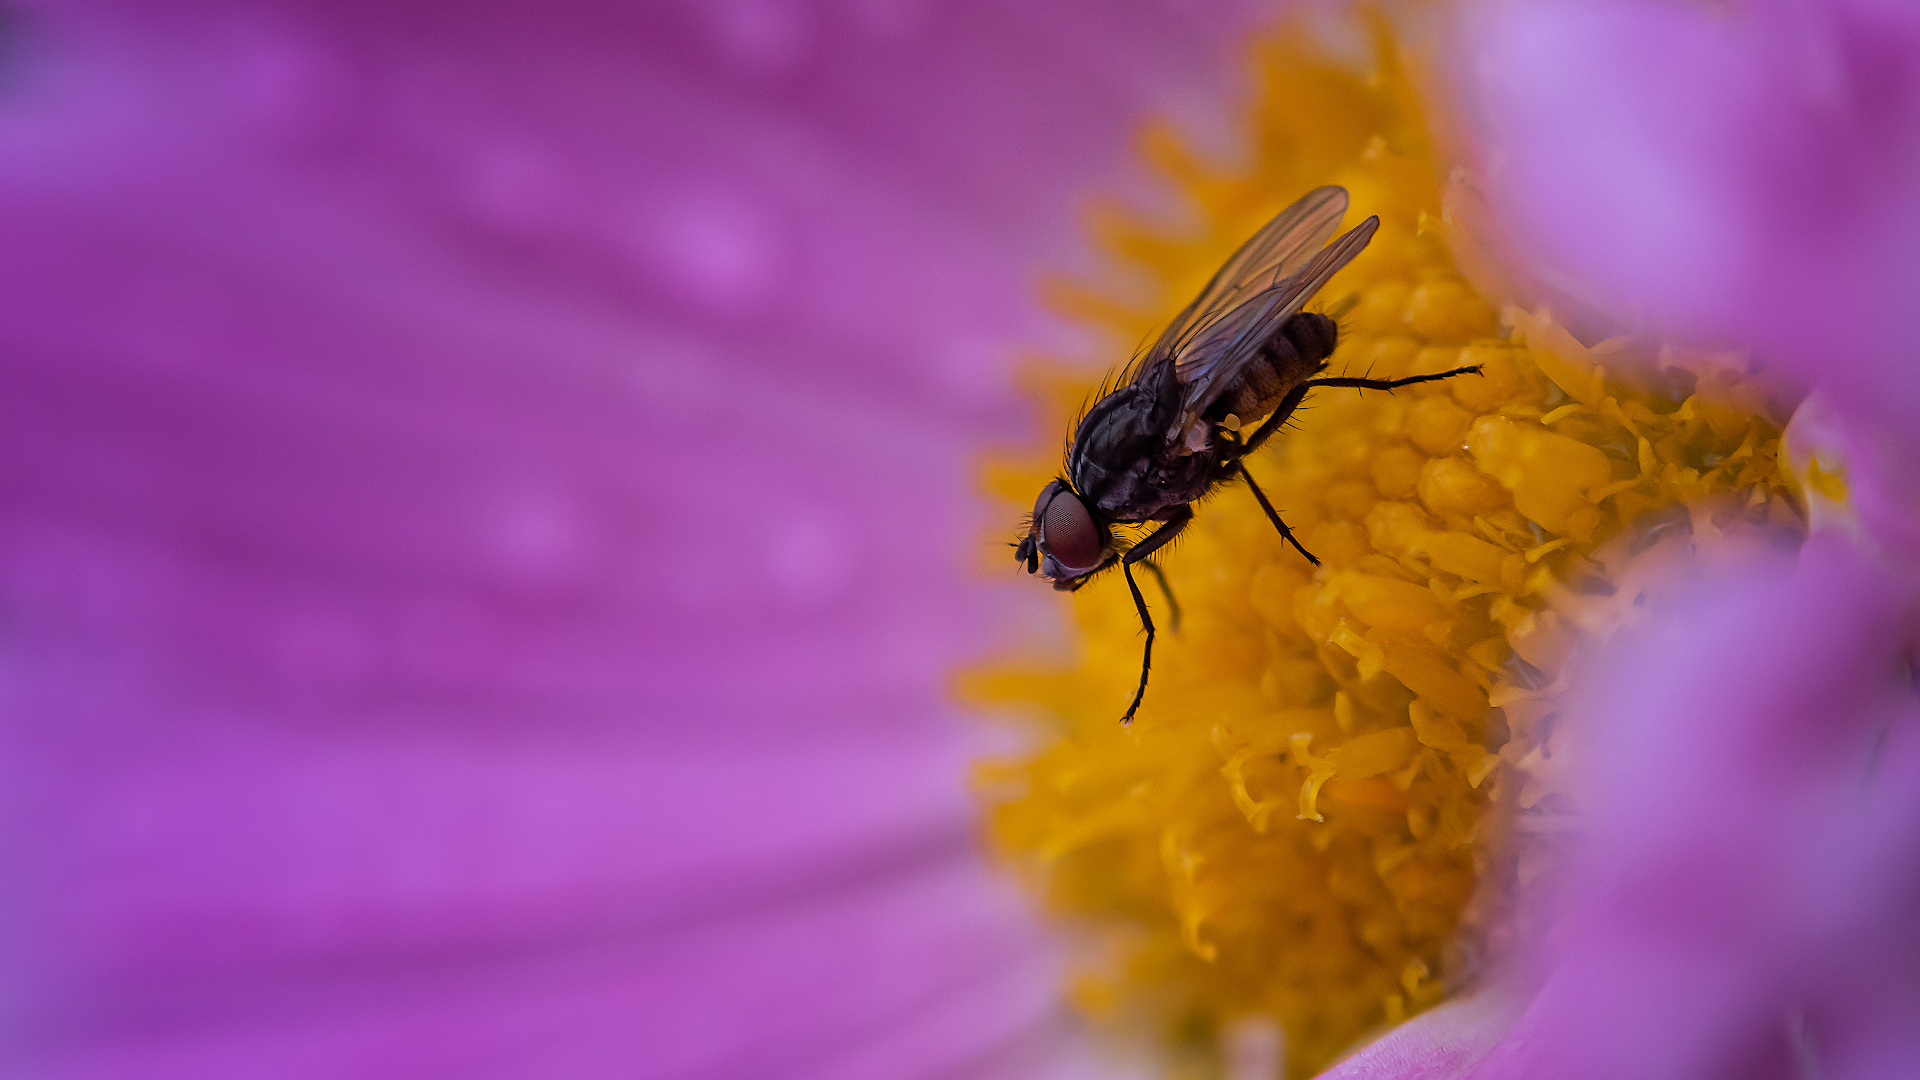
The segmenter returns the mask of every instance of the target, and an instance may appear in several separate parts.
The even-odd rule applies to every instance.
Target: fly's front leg
[[[1244,478],[1264,511],[1283,537],[1304,557],[1314,566],[1318,566],[1320,561],[1303,547],[1291,530],[1282,520],[1243,464],[1239,468],[1239,475]]]
[[[1177,632],[1181,622],[1181,609],[1171,589],[1166,576],[1162,569],[1153,560],[1143,560],[1142,565],[1156,580],[1169,606],[1171,617],[1170,628]]]
[[[1132,574],[1132,567],[1172,540],[1188,523],[1193,515],[1190,506],[1182,505],[1153,533],[1129,550],[1122,560],[1122,569],[1146,635],[1140,680],[1135,694],[1122,720],[1123,725],[1130,724],[1143,699],[1149,675],[1155,628],[1143,596]]]
[[[1314,387],[1347,387],[1365,389],[1392,390],[1405,386],[1444,379],[1463,374],[1478,373],[1482,370],[1478,364],[1433,374],[1415,376],[1392,380],[1341,377],[1310,380],[1302,385],[1301,390]]]

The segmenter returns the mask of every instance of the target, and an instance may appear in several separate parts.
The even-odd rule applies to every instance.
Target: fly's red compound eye
[[[1078,496],[1069,491],[1062,491],[1046,505],[1041,520],[1041,539],[1046,552],[1064,567],[1074,571],[1090,570],[1098,563],[1103,550],[1099,532],[1087,509]]]
[[[1064,485],[1058,480],[1053,480],[1044,486],[1036,500],[1032,514],[1031,520],[1036,528],[1041,522],[1045,511],[1049,503],[1060,491],[1064,490]]]

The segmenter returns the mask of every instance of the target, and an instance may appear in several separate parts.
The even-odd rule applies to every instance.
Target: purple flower
[[[1707,569],[1596,658],[1563,725],[1577,734],[1576,781],[1583,833],[1544,932],[1480,997],[1439,1009],[1333,1070],[1334,1077],[1896,1077],[1920,1066],[1920,720],[1911,679],[1920,615],[1920,440],[1914,437],[1920,378],[1907,358],[1920,326],[1920,21],[1906,4],[1777,2],[1724,11],[1681,4],[1482,6],[1471,61],[1496,206],[1545,278],[1589,286],[1600,307],[1659,331],[1734,344],[1816,395],[1788,442],[1845,469],[1845,498],[1815,507],[1813,535],[1800,552]]]
[[[943,690],[947,671],[999,644],[986,631],[1012,601],[971,584],[982,518],[968,497],[973,449],[1027,435],[1007,375],[1014,348],[1059,340],[1030,304],[1034,271],[1074,259],[1077,195],[1122,184],[1128,133],[1143,113],[1222,96],[1244,11],[1199,18],[1149,7],[741,2],[713,5],[90,4],[0,9],[0,677],[6,969],[4,1072],[13,1077],[906,1076],[1046,1069],[1060,1020],[1051,951],[979,860],[960,772],[971,746]]]

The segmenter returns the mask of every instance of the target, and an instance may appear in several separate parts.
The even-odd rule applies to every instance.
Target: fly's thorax
[[[1108,521],[1135,524],[1158,519],[1170,508],[1190,503],[1204,496],[1216,483],[1216,453],[1210,449],[1200,453],[1180,455],[1164,452],[1137,461],[1123,474],[1111,478],[1096,506],[1102,517]]]
[[[1135,383],[1114,390],[1091,407],[1077,428],[1069,455],[1069,473],[1077,490],[1100,508],[1123,506],[1127,497],[1123,492],[1133,486],[1157,451],[1175,406],[1164,401],[1153,385]]]
[[[1204,496],[1216,483],[1217,452],[1211,448],[1205,451],[1162,459],[1151,472],[1149,483],[1156,493],[1158,504],[1150,509],[1148,517],[1170,507],[1194,502]]]

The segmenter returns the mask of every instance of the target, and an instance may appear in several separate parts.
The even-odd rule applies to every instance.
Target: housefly
[[[1315,566],[1319,561],[1302,546],[1247,471],[1244,460],[1285,424],[1309,391],[1320,386],[1387,390],[1479,371],[1477,365],[1394,380],[1321,376],[1338,341],[1334,319],[1301,309],[1329,279],[1367,246],[1379,226],[1377,215],[1333,240],[1348,207],[1348,192],[1335,185],[1312,190],[1254,234],[1225,264],[1147,350],[1119,374],[1119,385],[1092,405],[1079,421],[1068,448],[1065,474],[1043,487],[1016,551],[1016,559],[1063,591],[1077,590],[1102,571],[1119,563],[1146,634],[1140,682],[1121,722],[1130,723],[1146,692],[1155,627],[1132,568],[1175,539],[1193,517],[1192,504],[1223,484],[1242,478],[1282,538]],[[1112,525],[1158,523],[1154,531],[1131,544],[1116,540]]]

